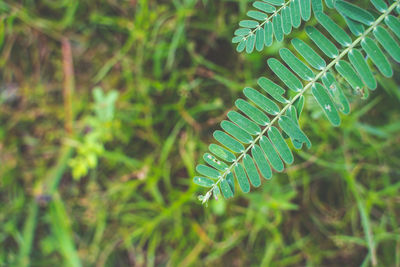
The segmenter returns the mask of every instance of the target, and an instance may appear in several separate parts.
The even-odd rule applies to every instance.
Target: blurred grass
[[[191,0],[157,1],[152,0],[20,1],[2,0],[0,7],[0,266],[124,266],[364,266],[400,266],[400,148],[399,77],[392,80],[379,77],[380,87],[366,102],[353,96],[352,115],[343,118],[342,128],[333,128],[322,117],[311,97],[301,122],[314,144],[313,149],[296,152],[296,162],[285,173],[277,174],[259,189],[228,202],[220,199],[204,209],[195,198],[202,190],[191,184],[195,165],[211,141],[211,133],[232,106],[244,85],[251,86],[260,75],[267,75],[266,58],[275,54],[282,44],[278,44],[260,54],[238,55],[230,42],[233,30],[248,8],[248,1],[199,1]],[[103,88],[104,96],[93,97],[95,87]],[[117,102],[107,100],[113,91],[119,92]],[[73,171],[86,174],[72,176]],[[71,55],[64,49],[71,46]],[[300,31],[296,34],[301,38],[305,35]]]

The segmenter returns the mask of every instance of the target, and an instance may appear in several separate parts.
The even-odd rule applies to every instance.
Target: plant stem
[[[73,63],[71,47],[69,40],[67,38],[63,38],[61,43],[62,45],[63,68],[64,76],[64,86],[63,90],[64,104],[64,110],[65,116],[64,127],[67,135],[72,136],[73,132],[73,119],[72,100],[75,83]]]

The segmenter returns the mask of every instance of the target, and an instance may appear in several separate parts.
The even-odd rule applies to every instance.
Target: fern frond
[[[249,19],[243,20],[239,22],[239,28],[235,30],[232,42],[237,44],[237,51],[241,52],[245,50],[248,53],[252,53],[255,49],[260,52],[266,46],[268,47],[272,45],[274,37],[279,42],[284,41],[284,36],[290,34],[293,28],[299,28],[302,21],[308,21],[311,16],[311,0],[290,0],[286,1],[282,0],[265,0],[253,2],[253,7],[257,10],[251,10],[246,13]],[[321,0],[314,0],[312,1],[317,7],[322,5]]]
[[[308,137],[301,129],[298,121],[304,105],[304,95],[311,87],[311,92],[327,118],[333,126],[339,126],[341,121],[339,113],[348,114],[350,110],[350,105],[336,77],[341,76],[346,84],[353,88],[355,94],[368,95],[368,90],[376,90],[377,84],[370,66],[372,62],[383,75],[389,77],[394,73],[386,55],[400,63],[400,46],[390,32],[400,37],[400,21],[397,17],[390,15],[400,4],[400,0],[396,0],[388,7],[384,1],[373,0],[373,5],[382,14],[375,19],[370,12],[348,2],[339,0],[325,1],[330,8],[335,8],[358,29],[357,33],[351,32],[358,37],[354,40],[323,11],[322,1],[312,1],[313,9],[318,25],[305,27],[308,38],[331,60],[327,63],[322,56],[304,41],[295,38],[291,42],[295,52],[283,47],[279,52],[281,59],[271,58],[267,61],[270,68],[285,87],[293,92],[291,100],[285,97],[286,89],[262,76],[257,83],[266,94],[252,88],[246,87],[243,92],[247,99],[238,99],[235,104],[239,111],[229,111],[228,119],[221,123],[222,130],[214,131],[214,137],[221,145],[212,144],[209,148],[210,152],[204,155],[204,159],[209,166],[199,165],[195,168],[202,176],[193,178],[196,184],[210,188],[206,195],[199,198],[206,203],[211,195],[222,193],[224,197],[229,198],[233,196],[235,190],[234,175],[241,189],[245,193],[250,192],[250,184],[256,187],[261,186],[261,178],[271,179],[273,170],[280,172],[284,170],[285,166],[293,163],[294,158],[286,139],[290,139],[294,148],[299,149],[304,145],[308,148],[312,147]],[[271,4],[289,5],[278,0],[264,0]],[[330,36],[323,35],[325,30]]]

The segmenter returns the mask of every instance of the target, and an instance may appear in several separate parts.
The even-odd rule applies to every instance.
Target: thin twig
[[[64,127],[66,132],[68,136],[71,136],[73,132],[73,118],[72,101],[72,97],[75,85],[74,71],[71,47],[69,40],[67,38],[63,38],[61,43],[62,43],[63,68],[64,76],[64,85],[63,89],[64,105],[64,110],[65,116]]]

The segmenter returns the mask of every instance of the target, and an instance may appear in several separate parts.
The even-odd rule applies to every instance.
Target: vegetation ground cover
[[[19,3],[15,1],[0,1],[0,224],[0,266],[48,266],[63,263],[68,266],[213,266],[340,266],[400,266],[400,198],[400,150],[399,75],[390,80],[378,75],[379,88],[365,101],[353,95],[351,115],[342,117],[342,128],[332,128],[327,120],[315,119],[323,116],[316,103],[310,100],[301,120],[302,127],[313,141],[312,149],[295,152],[295,164],[248,195],[240,194],[232,201],[212,200],[205,209],[196,198],[203,191],[192,183],[195,167],[211,140],[211,134],[239,96],[244,86],[256,85],[257,77],[270,75],[266,60],[286,44],[278,43],[260,53],[238,54],[230,41],[239,21],[244,18],[250,3],[246,1],[208,1],[182,0],[168,1],[138,0],[38,1],[26,0]],[[294,37],[305,38],[305,33],[300,30]],[[400,65],[394,65],[396,74]]]

